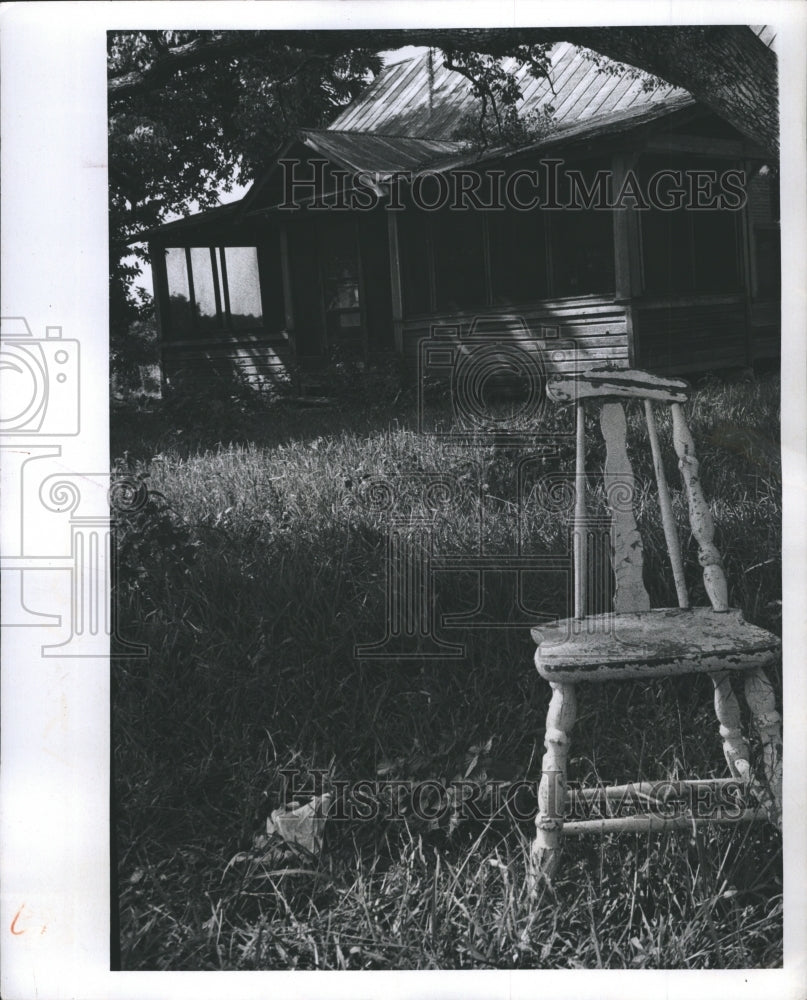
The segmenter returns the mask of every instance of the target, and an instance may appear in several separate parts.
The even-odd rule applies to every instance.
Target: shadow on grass
[[[389,407],[279,414],[264,426],[250,412],[240,428],[252,448],[227,447],[213,407],[185,443],[160,413],[123,427],[118,413],[116,442],[130,441],[129,465],[141,465],[168,499],[160,513],[127,526],[128,568],[118,592],[124,635],[151,647],[150,658],[113,664],[114,799],[119,863],[122,966],[128,969],[722,967],[769,966],[781,961],[781,841],[768,829],[710,831],[691,843],[687,835],[573,841],[567,852],[568,864],[555,889],[531,905],[524,892],[526,823],[417,823],[414,818],[335,821],[326,827],[326,847],[321,858],[292,857],[252,867],[227,863],[247,848],[286,793],[283,770],[294,770],[302,784],[324,774],[324,781],[518,780],[538,777],[549,689],[535,675],[528,629],[444,631],[444,639],[467,642],[467,657],[453,661],[356,660],[353,646],[380,639],[386,628],[387,535],[382,521],[345,504],[361,476],[461,472],[466,457],[412,434]],[[570,778],[584,782],[724,774],[709,679],[667,680],[658,685],[614,684],[582,692],[570,763]],[[776,392],[728,389],[699,395],[691,407],[705,475],[734,589],[732,599],[753,619],[775,630],[779,580],[770,557],[780,546],[775,455],[764,449],[751,478],[742,438],[708,435],[727,422],[773,438]],[[467,575],[455,574],[437,592],[446,609],[472,609],[476,596]],[[504,489],[507,453],[481,455],[479,472],[487,486]],[[548,613],[564,613],[565,591],[535,589],[530,602]],[[468,539],[474,511],[470,499],[449,511],[459,540]],[[549,550],[564,536],[559,527],[535,522],[536,546]],[[490,584],[488,607],[507,621],[509,591]],[[700,576],[692,541],[685,548],[691,578]],[[663,561],[651,543],[651,569]],[[660,534],[647,507],[651,539]],[[487,540],[508,542],[504,529]]]

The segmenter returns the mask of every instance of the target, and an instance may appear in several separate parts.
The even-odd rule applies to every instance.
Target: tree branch
[[[480,52],[495,56],[507,55],[517,45],[534,45],[563,40],[592,49],[616,61],[627,63],[683,88],[742,133],[778,155],[778,97],[776,56],[749,28],[741,25],[699,27],[695,26],[603,28],[591,27],[495,29],[442,29],[330,31],[326,30],[253,32],[218,32],[162,51],[148,68],[109,79],[109,103],[158,87],[182,68],[202,65],[220,58],[258,51],[267,46],[288,46],[313,54],[339,54],[358,47],[380,51],[408,45],[437,46],[447,50]]]
[[[246,54],[265,48],[276,41],[272,33],[265,32],[241,33],[223,32],[197,38],[183,45],[172,47],[160,46],[154,40],[152,32],[148,34],[158,50],[158,56],[147,68],[108,78],[108,94],[110,103],[119,101],[134,95],[155,89],[168,80],[180,70],[206,64],[227,57]]]

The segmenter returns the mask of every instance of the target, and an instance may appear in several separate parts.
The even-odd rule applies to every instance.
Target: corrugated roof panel
[[[545,103],[557,104],[558,97],[562,94],[570,75],[574,70],[575,49],[567,43],[561,43],[557,48],[557,52],[553,49],[549,76],[545,78],[532,78],[530,86],[524,90],[523,100],[519,107],[519,111],[524,110],[528,111],[536,109]]]
[[[414,62],[413,71],[402,76],[394,91],[390,95],[386,107],[377,109],[377,120],[383,120],[391,115],[399,114],[406,109],[417,111],[423,102],[418,100],[424,93],[423,80],[428,81],[428,61],[425,55]]]
[[[491,149],[482,157],[477,153],[464,152],[457,157],[447,156],[431,165],[430,169],[443,172],[469,164],[479,165],[492,160],[505,160],[519,157],[528,152],[539,151],[568,143],[574,140],[589,140],[598,136],[608,136],[640,127],[668,114],[686,109],[695,103],[692,97],[685,94],[666,101],[660,101],[607,115],[578,121],[565,126],[535,142],[516,148]]]
[[[356,103],[356,113],[351,120],[342,115],[331,126],[340,130],[357,129],[370,132],[384,117],[406,84],[408,79],[417,79],[421,69],[417,60],[397,64],[377,77],[379,95],[377,99],[367,101],[360,98]],[[375,82],[370,89],[375,90]]]
[[[464,116],[479,106],[470,96],[470,85],[466,78],[453,71],[443,68],[445,79],[441,87],[441,91],[436,92],[430,119],[431,135],[451,136],[460,124]]]
[[[579,97],[588,85],[591,79],[591,67],[583,57],[578,55],[574,61],[567,80],[559,92],[559,98],[555,103],[555,119],[561,122],[567,117],[573,120],[576,103]]]
[[[426,164],[458,153],[461,148],[458,143],[440,140],[383,136],[373,133],[325,130],[307,130],[301,134],[302,141],[311,149],[334,162],[350,168],[386,176],[398,171],[422,169]]]
[[[395,108],[390,109],[388,127],[400,132],[415,131],[423,135],[449,137],[460,122],[467,97],[468,82],[459,74],[447,69],[440,63],[435,64],[431,103],[429,99],[428,66],[426,62],[423,75],[409,89]]]
[[[602,102],[595,112],[599,115],[612,113],[622,97],[630,87],[632,82],[628,74],[618,77],[614,77],[615,85],[610,91],[604,89],[604,97]]]
[[[373,131],[377,125],[385,116],[389,107],[393,105],[401,91],[406,87],[408,79],[417,79],[421,70],[416,59],[407,63],[401,63],[389,70],[389,79],[385,80],[386,71],[379,78],[379,86],[382,91],[382,96],[376,101],[359,101],[357,117],[353,125],[339,125],[339,118],[334,126],[345,130],[349,128],[358,128],[365,131]]]
[[[760,39],[767,47],[771,48],[776,37],[776,32],[770,25],[755,25],[750,27]]]
[[[470,82],[462,75],[447,68],[439,54],[433,52],[431,82],[429,78],[429,53],[422,53],[410,60],[388,66],[359,99],[333,122],[330,129],[426,138],[445,138],[452,135],[466,114],[479,111],[479,103],[472,93]],[[517,106],[520,112],[536,111],[548,102],[554,106],[554,119],[560,126],[639,106],[645,106],[686,93],[667,85],[652,92],[644,91],[645,75],[631,68],[613,74],[600,68],[593,54],[562,41],[551,50],[551,69],[549,78],[533,78],[528,69],[511,58],[502,61],[504,68],[514,72],[523,95]]]
[[[621,78],[617,76],[613,76],[603,82],[597,93],[588,102],[586,107],[580,116],[581,119],[586,119],[597,115],[603,113],[602,110],[608,100],[620,84]]]
[[[579,63],[580,55],[575,47],[571,46],[558,62],[551,79],[555,90],[558,95],[562,93],[567,85],[570,77],[574,72]]]
[[[431,126],[432,109],[429,102],[429,86],[428,55],[423,55],[420,72],[407,81],[406,87],[396,95],[396,99],[386,111],[394,123],[396,117],[411,122],[413,127],[421,134],[435,135]],[[437,77],[434,73],[432,87],[432,106],[439,106],[441,102],[439,94]],[[446,77],[456,75],[445,73]]]
[[[613,111],[619,111],[626,110],[634,106],[638,98],[643,95],[647,96],[644,90],[644,82],[640,79],[632,79],[628,88],[619,99],[614,106]]]
[[[577,88],[577,92],[571,104],[567,109],[561,120],[577,120],[586,117],[586,112],[591,104],[597,100],[597,96],[611,84],[611,80],[604,74],[589,70],[584,77],[583,85]]]

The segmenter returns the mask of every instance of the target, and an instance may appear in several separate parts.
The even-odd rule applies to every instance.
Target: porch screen
[[[591,161],[564,164],[557,177],[557,197],[560,204],[566,206],[560,210],[544,210],[549,218],[550,234],[550,293],[554,298],[613,293],[615,285],[615,275],[612,213],[606,206],[609,161],[599,158]]]
[[[694,204],[694,196],[689,189],[694,177],[710,170],[715,178],[714,191],[719,192],[719,176],[733,165],[727,161],[709,161],[689,158],[646,156],[640,162],[640,178],[644,189],[658,173],[662,180],[655,182],[655,202],[678,207],[667,208],[652,204],[641,213],[642,252],[645,290],[650,295],[729,293],[739,291],[742,283],[740,237],[740,212],[719,205],[715,196],[715,207],[700,207]]]
[[[167,249],[165,259],[168,290],[168,307],[171,338],[176,339],[198,337],[202,338],[231,335],[237,331],[261,327],[263,322],[257,252],[255,247],[185,247]]]
[[[438,310],[466,309],[485,304],[486,299],[485,255],[482,218],[478,212],[471,210],[455,210],[448,209],[435,212],[432,217],[432,233],[434,264],[436,306]]]
[[[780,293],[781,254],[779,224],[779,188],[778,173],[774,167],[763,165],[754,174],[748,186],[750,224],[752,233],[752,257],[755,280],[755,297],[761,299],[776,299]]]
[[[410,316],[426,313],[431,309],[431,285],[430,270],[431,242],[429,230],[429,214],[409,204],[406,210],[397,216],[405,315]]]
[[[539,208],[532,211],[517,211],[491,212],[488,216],[493,303],[498,304],[525,302],[548,297],[548,286],[545,219]]]
[[[193,318],[185,248],[171,248],[166,251],[165,259],[169,301],[169,321],[171,334],[176,338],[191,336],[193,331]]]
[[[232,329],[240,329],[261,326],[262,313],[257,253],[254,247],[223,247],[225,285],[227,309]]]

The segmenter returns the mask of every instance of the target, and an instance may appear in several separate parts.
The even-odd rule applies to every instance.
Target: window
[[[557,199],[566,208],[549,212],[551,260],[551,293],[554,298],[613,293],[615,286],[613,223],[613,213],[602,205],[607,195],[607,178],[610,166],[609,160],[597,159],[589,161],[565,164],[559,173],[557,181]],[[570,171],[575,175],[574,184],[570,178]]]
[[[191,301],[186,260],[186,252],[184,248],[171,248],[166,251],[166,269],[169,299],[169,324],[172,335],[176,338],[180,338],[191,335],[193,329]]]
[[[753,255],[755,271],[755,296],[760,299],[778,298],[780,291],[781,250],[779,226],[779,192],[778,173],[768,165],[763,165],[754,174],[749,183],[749,208],[753,237]]]
[[[554,212],[551,219],[552,293],[554,297],[566,297],[607,293],[612,293],[615,287],[612,212],[596,209],[570,209]]]
[[[471,308],[484,304],[486,300],[485,256],[482,218],[479,212],[471,210],[454,211],[449,208],[434,213],[432,220],[432,234],[434,261],[436,306],[438,310],[459,310]]]
[[[214,251],[209,248],[191,248],[190,253],[191,273],[195,306],[194,322],[197,330],[206,335],[214,335],[220,328],[221,307],[219,275],[214,274],[214,267],[217,263]]]
[[[335,213],[331,216],[317,219],[317,246],[323,285],[326,329],[329,348],[336,348],[343,357],[350,356],[357,360],[363,358],[365,351],[365,333],[362,323],[362,314],[360,298],[360,274],[357,237],[357,220],[349,215]]]
[[[490,243],[493,300],[494,304],[506,304],[524,302],[548,297],[545,217],[540,208],[530,211],[513,211],[491,212],[488,216]]]
[[[740,290],[742,281],[740,263],[739,232],[740,212],[725,208],[690,208],[684,204],[677,208],[663,209],[652,206],[642,213],[641,231],[645,290],[652,295],[731,293]],[[658,186],[657,198],[665,204],[671,201],[670,196],[674,189],[685,190],[689,173],[711,170],[717,176],[731,165],[727,162],[694,161],[687,159],[644,157],[640,166],[643,190],[653,174],[658,171],[680,171],[682,180],[679,185],[677,178],[668,177]]]
[[[561,205],[570,200],[571,182],[565,172],[573,168],[579,176],[574,183],[585,184],[584,207],[555,210],[539,204],[527,209],[528,200],[541,192],[547,179],[539,175],[532,188],[526,182],[512,192],[524,206],[523,211],[511,206],[496,208],[493,196],[493,175],[504,176],[501,170],[491,171],[488,185],[480,184],[480,207],[420,210],[410,203],[397,217],[404,313],[407,318],[434,311],[459,313],[487,305],[500,306],[523,305],[549,298],[612,294],[615,286],[614,265],[613,213],[607,205],[598,205],[610,160],[600,158],[565,165],[558,173],[555,197]],[[501,201],[506,204],[510,184],[510,177],[499,188]],[[448,189],[460,190],[459,183]]]
[[[223,278],[227,311],[233,330],[260,326],[262,321],[261,290],[256,249],[252,247],[227,247],[222,250],[224,262]]]
[[[166,273],[168,289],[170,333],[173,339],[228,335],[240,330],[262,327],[262,314],[257,251],[255,247],[191,247],[166,249]]]
[[[431,303],[429,213],[420,210],[413,205],[407,205],[406,210],[397,214],[397,220],[401,262],[403,302],[405,314],[411,316],[430,312]]]
[[[341,325],[356,325],[360,322],[359,311],[359,271],[355,224],[354,218],[338,217],[334,219],[322,220],[317,232],[318,246],[324,285],[326,313],[341,315]]]

